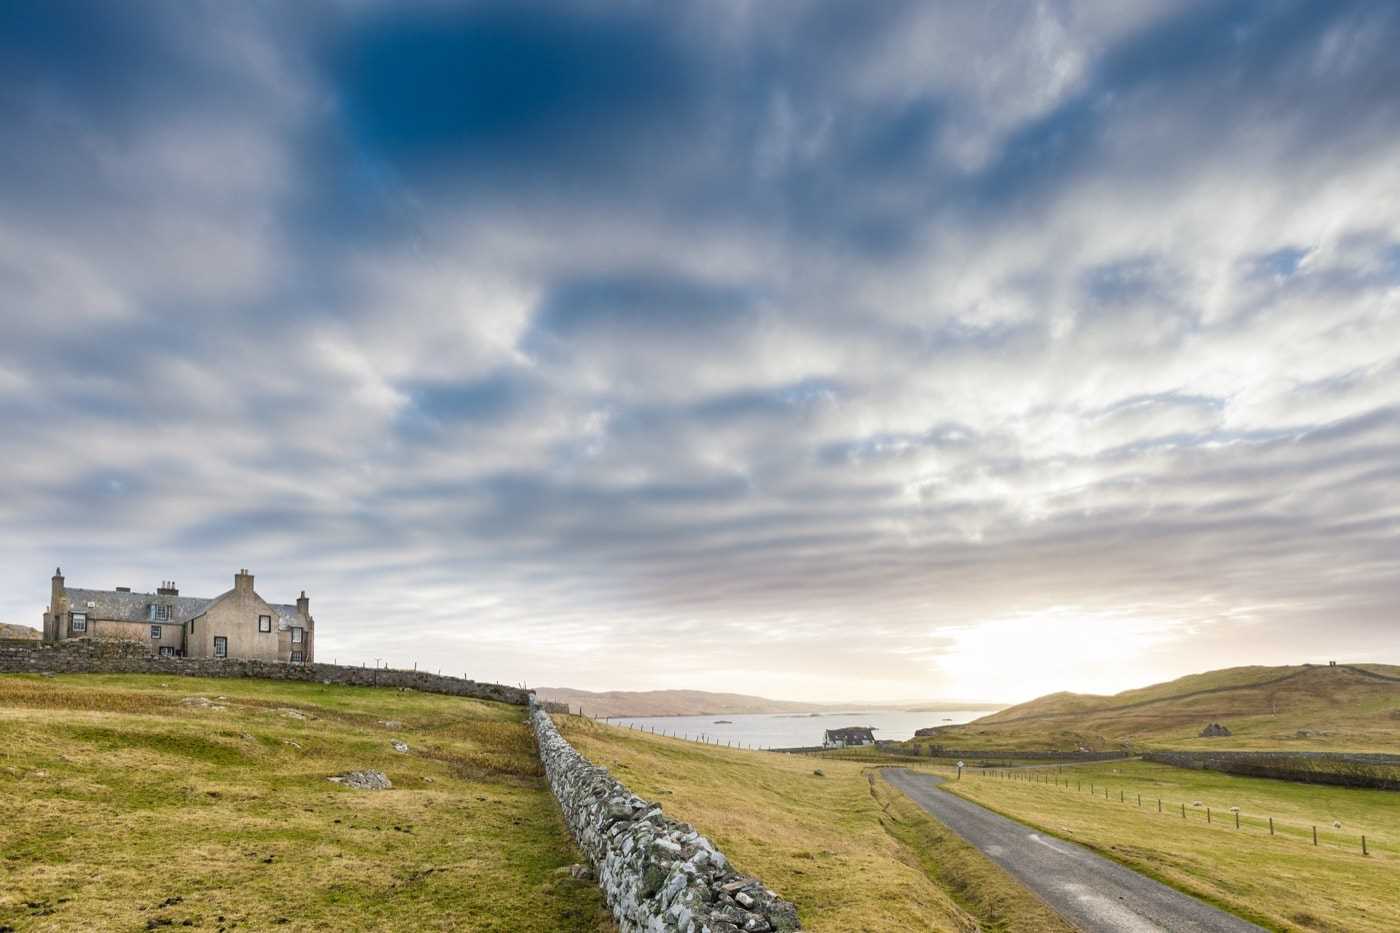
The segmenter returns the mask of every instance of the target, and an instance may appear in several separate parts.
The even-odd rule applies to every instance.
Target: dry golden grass
[[[542,779],[523,711],[517,707],[394,690],[256,681],[85,675],[52,678],[0,675],[0,926],[18,930],[145,929],[170,924],[208,930],[316,930],[597,931],[610,929],[596,885],[571,880],[562,869],[578,859]],[[359,792],[327,782],[326,777],[350,769],[382,769],[396,785],[390,791]],[[409,743],[409,755],[391,750],[394,737]],[[182,703],[200,695],[220,709]]]
[[[577,717],[556,717],[563,733],[586,757],[607,768],[640,796],[659,802],[669,815],[687,821],[714,840],[740,870],[754,874],[797,904],[805,929],[816,931],[1024,930],[1045,931],[1068,930],[1048,910],[988,860],[937,825],[860,763],[814,760],[781,754],[724,749],[607,726]]]
[[[1022,773],[1017,781],[970,773],[948,789],[1046,832],[1090,846],[1119,861],[1266,926],[1283,930],[1394,933],[1400,922],[1400,793],[1326,787],[1168,767],[1133,761]],[[1023,779],[1049,776],[1071,781],[1070,788]],[[1370,855],[1362,857],[1359,836],[1366,833]],[[1241,808],[1241,828],[1236,830],[1231,806]],[[1319,827],[1319,846],[1311,843],[1311,826]],[[1277,835],[1269,836],[1267,817],[1273,816]],[[1211,808],[1212,823],[1206,824],[1206,807]],[[1163,799],[1163,812],[1157,812],[1157,798]]]
[[[1225,749],[1400,751],[1400,668],[1380,664],[1335,667],[1245,667],[1214,671],[1108,697],[1059,693],[1004,710],[975,722],[941,729],[937,737],[915,740],[910,744],[922,748],[934,743],[961,750],[1116,748],[1127,742],[1139,749],[1156,747]],[[1224,738],[1201,738],[1198,733],[1207,723],[1219,721],[1234,733]]]

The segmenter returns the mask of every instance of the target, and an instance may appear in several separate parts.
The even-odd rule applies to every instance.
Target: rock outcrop
[[[1226,737],[1232,734],[1230,730],[1221,724],[1212,722],[1199,732],[1199,737]]]

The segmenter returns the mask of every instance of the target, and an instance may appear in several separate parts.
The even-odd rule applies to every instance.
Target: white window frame
[[[172,646],[159,646],[158,651],[158,655],[161,657],[175,657],[175,648]]]
[[[304,642],[304,629],[300,627],[291,627],[291,644],[300,644]]]
[[[258,615],[258,633],[268,633],[272,632],[272,617],[269,615]]]
[[[293,651],[291,654],[290,659],[292,663],[302,663],[304,660],[303,652],[299,651]]]
[[[155,615],[157,620],[162,621],[169,621],[172,615],[172,607],[168,604],[157,604],[155,608]]]
[[[88,621],[87,613],[83,612],[74,612],[70,614],[70,630],[73,632],[81,632],[86,633]]]
[[[162,636],[162,625],[150,625],[150,636],[152,640],[160,640]]]
[[[213,640],[213,656],[217,658],[227,658],[228,654],[227,641],[227,636],[215,636]]]

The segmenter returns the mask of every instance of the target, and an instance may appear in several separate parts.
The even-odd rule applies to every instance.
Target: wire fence
[[[1140,811],[1174,817],[1203,826],[1220,826],[1241,832],[1302,840],[1316,847],[1325,845],[1369,856],[1376,850],[1374,841],[1365,834],[1344,832],[1340,822],[1305,825],[1280,821],[1269,815],[1245,814],[1239,806],[1216,807],[1195,799],[1189,803],[1094,780],[1087,780],[1079,775],[1065,776],[1061,770],[1035,769],[979,769],[966,772],[984,780],[1016,782],[1072,791],[1093,799],[1135,808]]]

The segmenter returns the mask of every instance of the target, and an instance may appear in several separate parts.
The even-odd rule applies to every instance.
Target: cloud
[[[82,586],[137,585],[175,575],[187,593],[220,593],[231,567],[252,566],[266,595],[312,592],[329,657],[441,660],[476,677],[605,688],[691,686],[798,697],[954,695],[1013,700],[1046,688],[1116,689],[1216,665],[1393,656],[1400,518],[1388,504],[1400,462],[1400,229],[1392,168],[1400,158],[1399,15],[1375,4],[879,4],[644,4],[615,9],[580,0],[541,14],[528,4],[323,3],[287,10],[141,3],[119,16],[58,3],[0,13],[0,169],[0,418],[6,426],[0,617],[37,620],[55,562]]]

